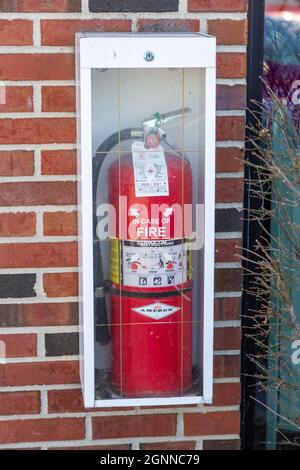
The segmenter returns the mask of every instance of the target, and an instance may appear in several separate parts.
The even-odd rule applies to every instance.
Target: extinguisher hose
[[[143,135],[143,128],[128,128],[114,133],[100,144],[92,160],[93,182],[93,239],[94,281],[95,296],[94,297],[94,311],[96,328],[95,331],[96,341],[102,345],[108,344],[110,340],[110,334],[108,324],[108,314],[105,296],[105,290],[107,290],[109,283],[105,280],[101,248],[101,242],[97,235],[97,226],[98,222],[97,211],[97,191],[100,172],[105,158],[112,149],[121,142],[135,138],[141,138]]]

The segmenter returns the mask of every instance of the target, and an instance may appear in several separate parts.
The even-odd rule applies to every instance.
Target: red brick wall
[[[239,448],[239,383],[241,270],[236,254],[241,244],[241,223],[240,216],[243,194],[243,167],[241,162],[245,122],[245,91],[247,24],[247,0],[46,0],[0,0],[0,312],[0,346],[6,345],[7,359],[0,367],[0,448],[31,448],[182,449],[208,449]],[[76,190],[74,72],[74,33],[81,30],[113,31],[199,31],[216,35],[218,40],[216,226],[216,268],[214,402],[211,406],[84,410],[82,402],[78,372],[78,350]]]

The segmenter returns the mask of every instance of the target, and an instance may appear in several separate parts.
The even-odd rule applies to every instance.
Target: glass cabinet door
[[[150,69],[92,69],[93,208],[94,230],[94,290],[96,399],[123,397],[134,398],[202,395],[202,348],[203,300],[204,196],[205,74],[203,69],[164,68]]]

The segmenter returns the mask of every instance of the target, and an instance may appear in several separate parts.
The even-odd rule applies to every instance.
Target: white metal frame
[[[140,34],[78,33],[76,39],[77,110],[78,168],[78,214],[79,236],[79,285],[80,343],[80,373],[83,391],[84,403],[86,407],[98,407],[166,405],[180,405],[212,402],[213,374],[213,332],[214,280],[214,224],[215,184],[215,106],[216,84],[216,42],[214,37],[194,33],[178,34]],[[205,68],[206,79],[205,102],[206,106],[205,131],[205,211],[204,282],[203,355],[203,397],[196,396],[155,398],[95,400],[94,357],[93,268],[92,169],[92,156],[91,69],[96,68],[178,68]],[[145,62],[144,53],[149,50],[154,51],[155,57],[152,62]]]

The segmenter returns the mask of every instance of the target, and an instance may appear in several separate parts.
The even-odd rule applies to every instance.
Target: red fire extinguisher
[[[111,304],[110,335],[112,343],[112,386],[115,391],[124,397],[174,396],[186,393],[192,384],[192,299],[191,254],[185,226],[182,222],[185,217],[185,208],[192,206],[192,174],[189,162],[178,150],[163,150],[162,141],[169,143],[159,124],[186,113],[190,109],[183,109],[163,115],[156,114],[149,120],[143,121],[143,128],[122,131],[124,138],[142,136],[143,140],[135,141],[132,146],[132,152],[124,154],[110,166],[108,174],[109,202],[116,210],[116,231],[110,239],[110,294]]]

